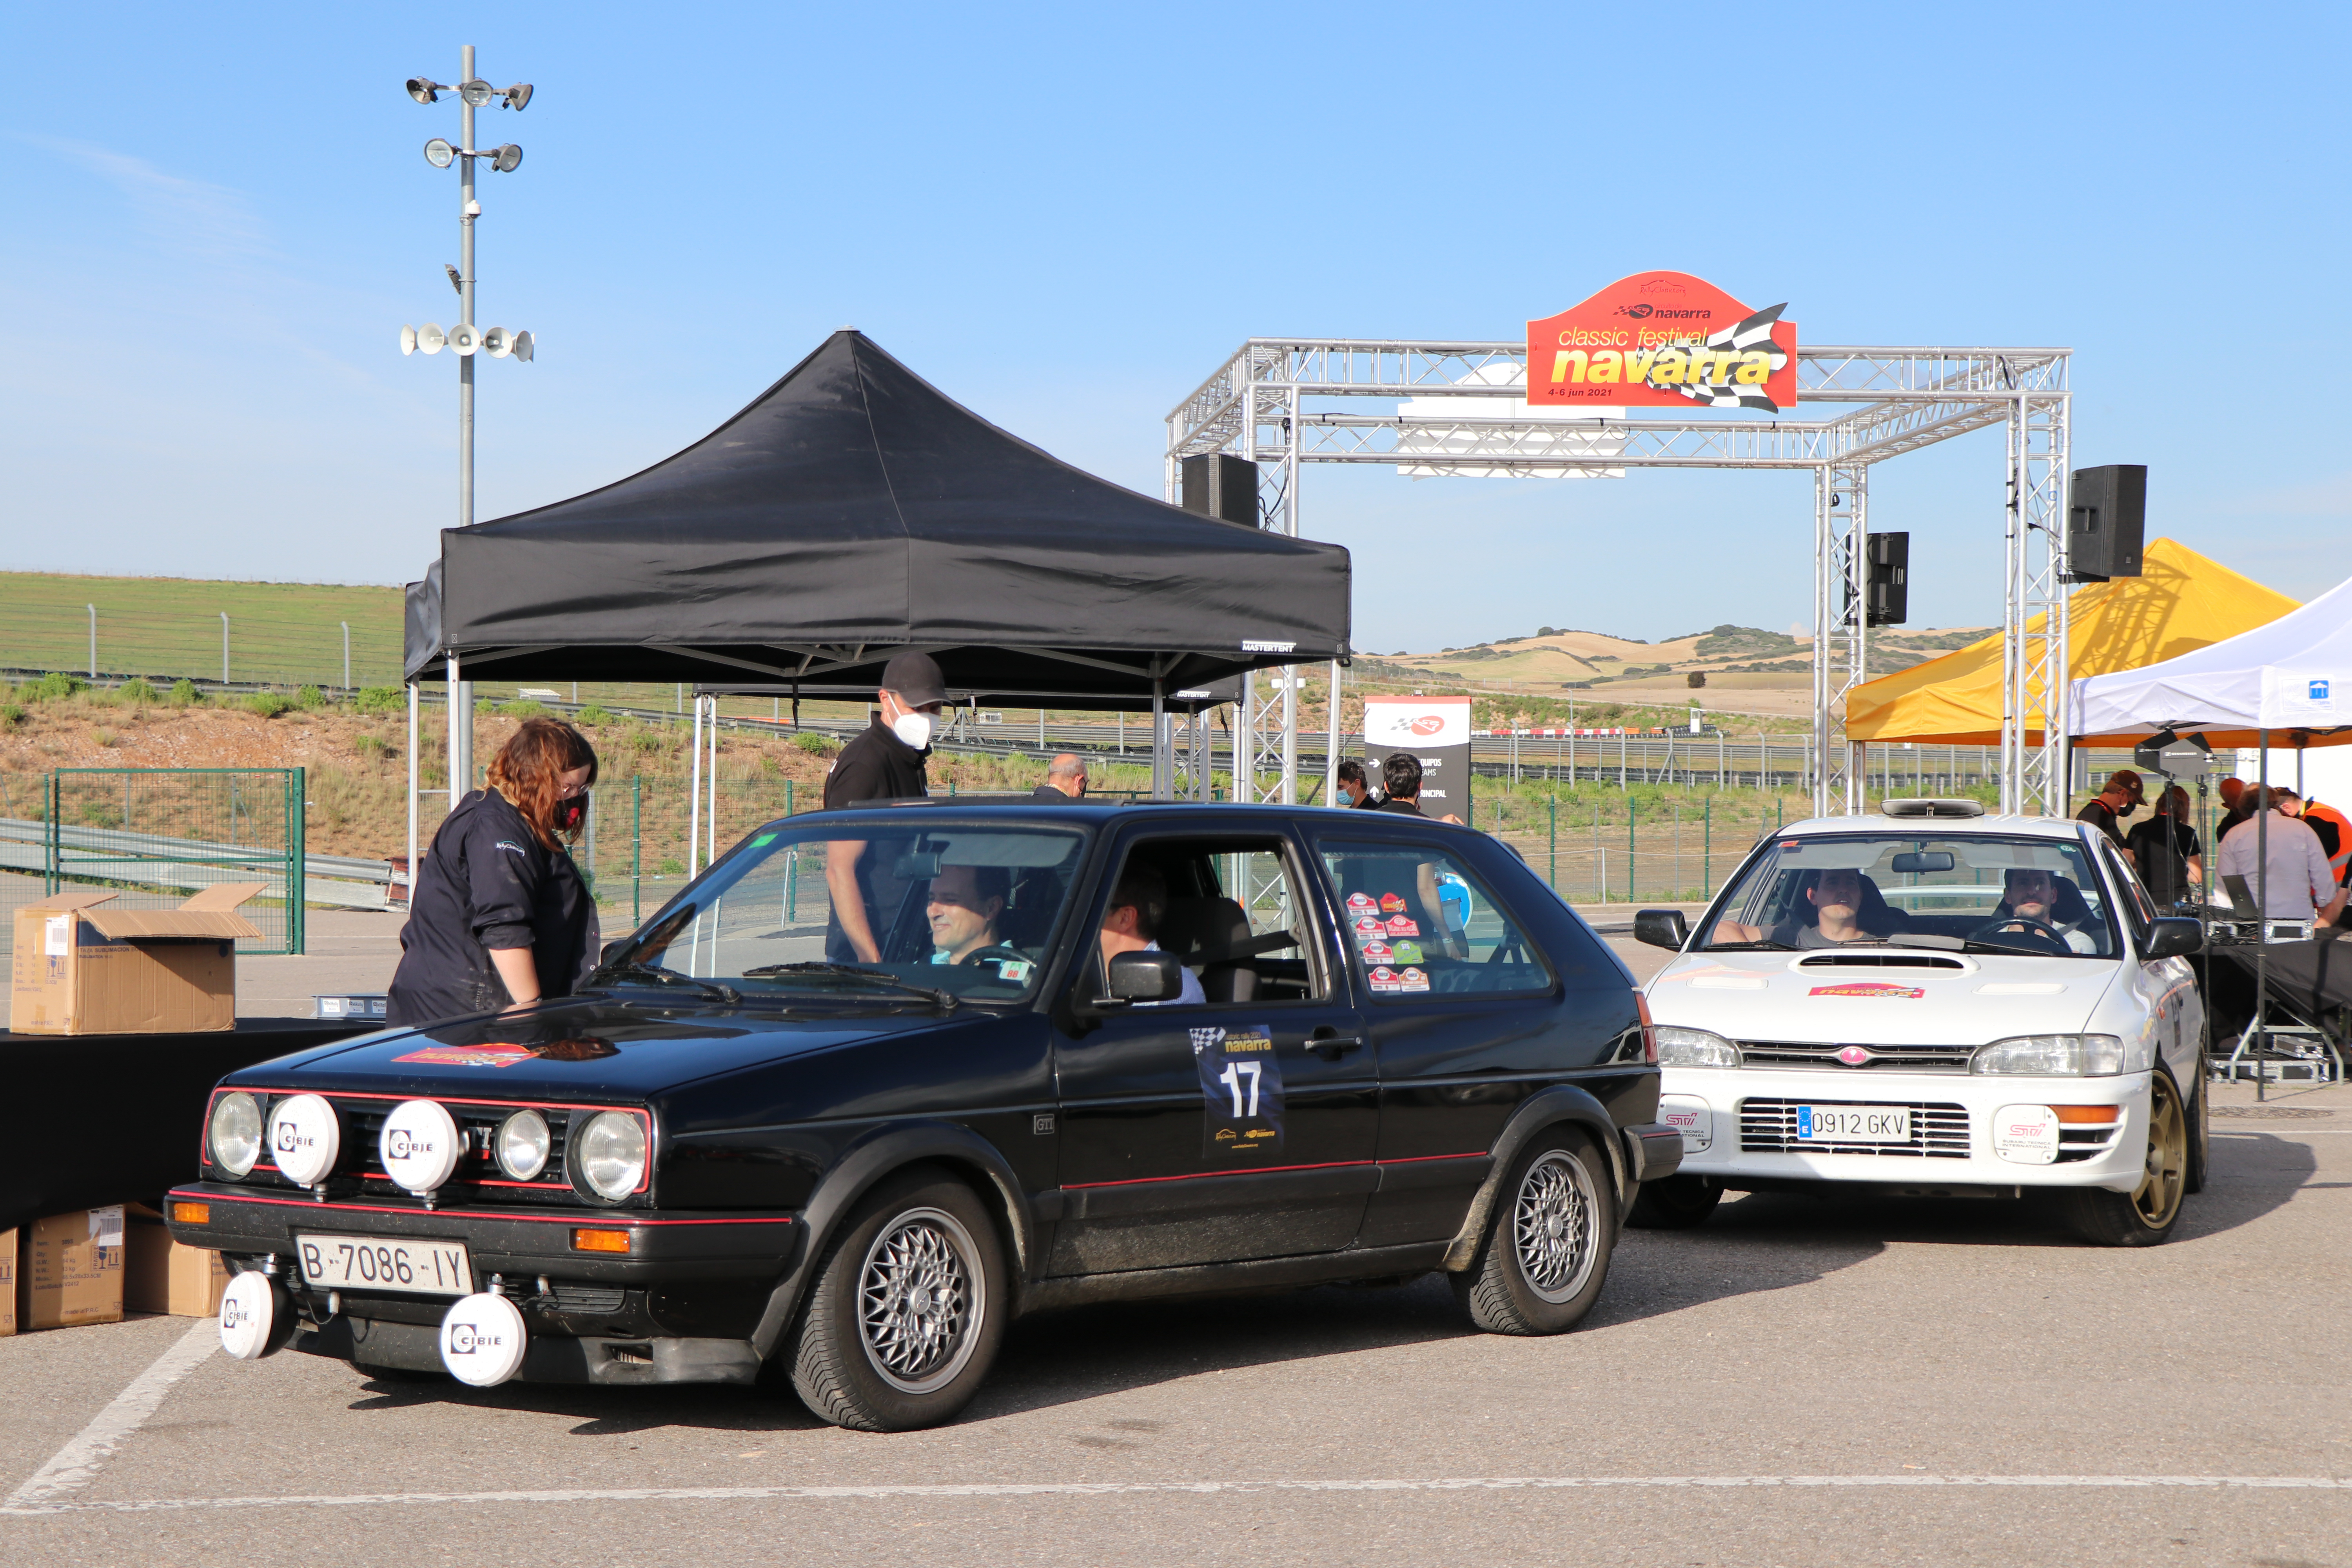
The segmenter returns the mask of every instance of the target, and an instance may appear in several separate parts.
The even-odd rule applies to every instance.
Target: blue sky
[[[456,181],[418,152],[458,118],[401,92],[412,72],[453,81],[467,40],[491,81],[537,84],[523,115],[485,112],[484,137],[526,147],[519,173],[483,176],[481,318],[538,335],[539,362],[482,365],[478,516],[487,519],[602,485],[685,446],[746,402],[836,326],[853,322],[959,400],[1070,461],[1156,494],[1165,412],[1247,335],[1509,338],[1624,273],[1690,270],[1758,306],[1785,300],[1805,342],[2071,345],[2077,463],[2148,462],[2150,527],[2302,598],[2352,574],[2352,468],[2338,410],[2347,204],[2336,62],[2352,41],[2343,8],[1971,7],[1611,8],[1551,5],[1323,7],[501,6],[461,25],[416,7],[22,7],[12,14],[0,253],[0,419],[8,481],[0,567],[365,582],[416,576],[455,513],[454,358],[398,355],[401,322],[453,320]],[[1307,531],[1355,549],[1359,647],[1417,649],[1562,625],[1654,639],[1729,620],[1781,628],[1809,614],[1810,483],[1797,475],[1648,472],[1620,481],[1407,481],[1387,469],[1309,468]],[[1879,468],[1873,522],[1913,531],[1913,626],[1998,619],[2001,439],[1990,431]]]

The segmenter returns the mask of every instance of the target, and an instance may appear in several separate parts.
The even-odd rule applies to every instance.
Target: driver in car
[[[1877,935],[1864,929],[1858,918],[1864,900],[1862,872],[1852,868],[1834,868],[1822,870],[1804,896],[1816,914],[1814,923],[1801,923],[1794,917],[1769,928],[1726,920],[1718,923],[1716,942],[1770,942],[1782,947],[1814,949],[1858,942],[1882,940]]]
[[[1005,868],[943,864],[930,881],[925,914],[935,948],[929,962],[934,964],[960,964],[973,962],[997,962],[1001,970],[1006,961],[1017,961],[1016,955],[1002,950],[996,923],[1007,905],[1010,888],[1009,875]]]
[[[2098,943],[2076,923],[2063,921],[2059,915],[2057,881],[2052,871],[2030,868],[2009,868],[2004,873],[2004,899],[1993,914],[1995,922],[2012,922],[1995,926],[1995,930],[2021,932],[2031,936],[2043,936],[2037,925],[2057,934],[2070,951],[2079,953],[2096,952]]]

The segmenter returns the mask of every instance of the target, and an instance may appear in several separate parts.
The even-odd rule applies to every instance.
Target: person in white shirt
[[[2347,891],[2336,885],[2332,868],[2315,832],[2306,824],[2279,809],[2285,792],[2273,792],[2263,809],[2230,830],[2221,843],[2216,877],[2244,876],[2249,889],[2263,903],[2263,915],[2272,920],[2315,921],[2322,926],[2332,925],[2343,913]]]
[[[1166,879],[1152,867],[1129,861],[1114,890],[1098,935],[1106,977],[1113,957],[1124,952],[1161,951],[1155,939],[1160,921],[1168,905]],[[1143,1003],[1137,1005],[1205,1005],[1205,993],[1200,980],[1190,969],[1180,967],[1183,985],[1178,997],[1160,1003]]]

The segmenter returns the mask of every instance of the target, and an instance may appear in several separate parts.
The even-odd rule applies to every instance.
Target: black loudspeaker
[[[1908,532],[1874,532],[1867,535],[1868,595],[1866,602],[1867,626],[1904,625],[1907,617]]]
[[[1188,457],[1181,459],[1181,504],[1184,510],[1253,528],[1260,527],[1256,465],[1238,457],[1223,453]]]
[[[2073,471],[2068,527],[2069,579],[2075,581],[2098,581],[2141,575],[2147,469],[2144,465],[2111,465]]]

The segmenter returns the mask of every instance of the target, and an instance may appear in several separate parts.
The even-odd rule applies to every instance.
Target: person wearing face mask
[[[871,802],[925,797],[928,794],[927,760],[933,729],[946,696],[942,674],[930,656],[910,649],[895,654],[885,668],[874,723],[842,749],[825,780],[823,805],[827,810]],[[877,908],[895,908],[905,884],[867,861],[867,841],[852,839],[829,842],[825,875],[832,912],[828,917],[826,955],[831,962],[874,963],[881,958],[871,913]]]
[[[593,903],[566,848],[584,826],[588,791],[598,773],[594,751],[579,731],[557,719],[531,718],[522,723],[488,766],[488,788],[466,794],[436,829],[412,890],[411,913],[401,933],[403,955],[388,991],[386,1023],[402,1026],[523,1005],[569,994],[595,952]]]

